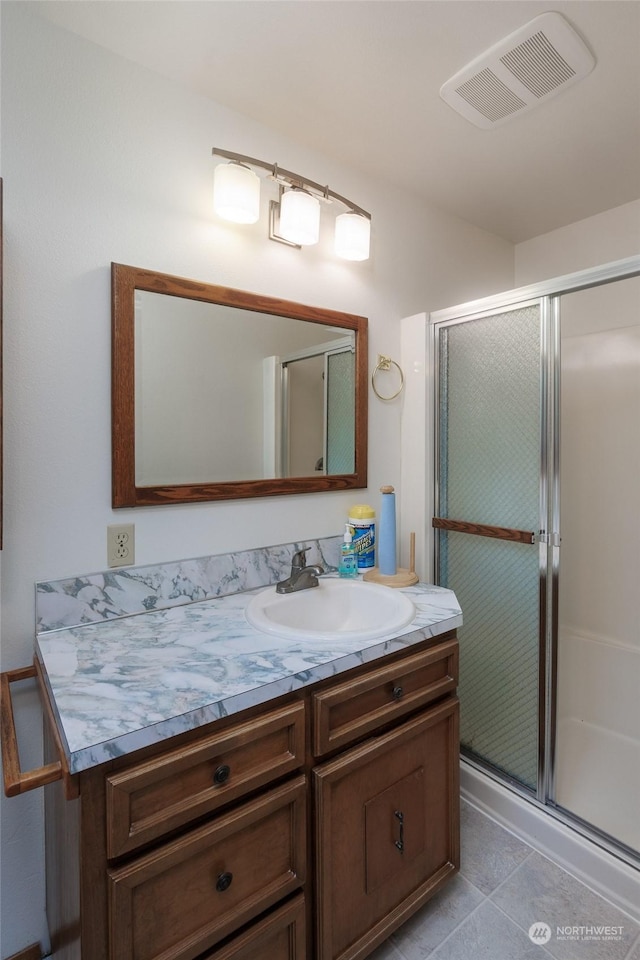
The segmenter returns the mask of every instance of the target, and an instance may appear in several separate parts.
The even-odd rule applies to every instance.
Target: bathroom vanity
[[[455,631],[461,620],[454,594],[447,590],[419,585],[408,589],[416,606],[416,619],[398,635],[364,643],[327,641],[310,647],[257,633],[244,621],[245,594],[40,635],[35,661],[51,722],[47,740],[48,760],[63,749],[64,780],[45,786],[48,919],[56,957],[65,960],[342,960],[366,957],[455,873],[459,865],[457,646]],[[204,705],[194,710],[177,677],[173,656],[186,657],[202,679]],[[110,717],[98,717],[104,695],[120,702]]]

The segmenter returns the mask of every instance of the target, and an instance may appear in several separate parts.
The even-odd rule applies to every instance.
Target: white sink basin
[[[416,613],[414,605],[407,595],[398,590],[381,585],[358,580],[320,579],[318,586],[289,594],[278,594],[273,585],[252,597],[245,611],[246,618],[250,625],[264,632],[302,640],[336,638],[360,640],[371,640],[404,628],[415,618]]]

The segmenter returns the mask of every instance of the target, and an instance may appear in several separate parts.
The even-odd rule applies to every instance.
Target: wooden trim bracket
[[[34,944],[7,958],[7,960],[41,960],[43,954],[40,944]]]

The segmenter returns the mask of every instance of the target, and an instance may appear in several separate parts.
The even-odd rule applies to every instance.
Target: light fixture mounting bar
[[[342,204],[349,210],[371,220],[371,214],[353,202],[325,186],[282,168],[276,163],[269,163],[248,156],[214,147],[211,154],[243,164],[257,167],[269,171],[276,181],[284,180],[292,185],[311,189],[317,192],[323,198],[336,200]]]

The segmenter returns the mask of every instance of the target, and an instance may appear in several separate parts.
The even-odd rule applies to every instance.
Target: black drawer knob
[[[230,886],[232,882],[233,878],[233,874],[230,872],[224,872],[217,877],[216,883],[216,887],[217,891],[222,892],[226,891]]]
[[[214,783],[217,785],[221,785],[225,783],[229,778],[231,771],[229,765],[225,764],[220,764],[215,770],[213,776]]]
[[[393,687],[392,693],[393,699],[397,701],[403,698],[404,692],[402,686],[397,685]]]

